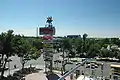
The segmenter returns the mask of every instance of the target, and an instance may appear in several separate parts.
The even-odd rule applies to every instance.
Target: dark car
[[[76,63],[76,65],[81,64],[81,62],[77,62],[79,63]],[[80,66],[84,66],[84,64],[83,64]]]
[[[87,66],[86,67],[86,68],[90,68],[90,65],[89,65]]]
[[[66,64],[74,64],[71,62],[66,62]]]
[[[86,64],[90,64],[90,62],[86,62]]]
[[[98,65],[94,65],[96,69],[97,67],[98,69]]]
[[[91,66],[91,69],[95,69],[95,66]]]

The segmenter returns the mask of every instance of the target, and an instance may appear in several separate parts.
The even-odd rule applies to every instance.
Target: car
[[[82,61],[86,60],[84,59],[83,57]]]
[[[90,62],[86,62],[86,64],[90,64]]]
[[[86,68],[90,68],[90,65],[87,65]]]
[[[98,69],[98,65],[94,65],[96,69],[97,67]]]
[[[95,69],[95,66],[91,66],[91,69]]]
[[[95,66],[95,64],[93,63],[91,63],[91,66]]]
[[[77,62],[79,63],[76,63],[76,65],[81,64],[81,62]],[[84,65],[83,63],[82,67]]]
[[[71,62],[66,62],[66,64],[74,64]]]
[[[91,65],[89,64],[87,64],[86,68],[90,68]]]
[[[77,60],[70,60],[73,62],[77,62]]]

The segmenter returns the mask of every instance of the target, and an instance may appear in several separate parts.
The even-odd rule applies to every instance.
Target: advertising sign
[[[47,35],[42,37],[44,38],[42,39],[47,40],[53,40],[53,36]]]
[[[55,35],[55,27],[43,27],[39,28],[39,34],[42,35]]]

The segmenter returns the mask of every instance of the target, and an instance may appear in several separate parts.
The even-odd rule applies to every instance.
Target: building
[[[67,38],[81,38],[81,35],[67,35]]]

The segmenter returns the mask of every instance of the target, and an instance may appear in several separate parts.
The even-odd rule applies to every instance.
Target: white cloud
[[[0,28],[0,33],[3,32],[7,32],[9,30],[14,30],[14,34],[18,34],[28,36],[36,36],[36,28],[16,28],[12,29],[2,28],[1,30]]]
[[[36,36],[36,28],[28,28],[26,29],[14,29],[14,34],[19,34],[27,36]]]

